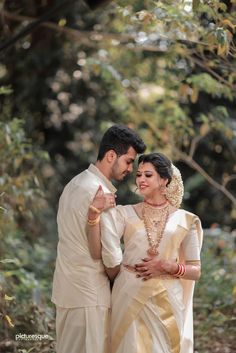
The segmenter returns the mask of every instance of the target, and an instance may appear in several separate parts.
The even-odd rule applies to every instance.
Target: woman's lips
[[[143,185],[145,184],[139,186],[140,191],[141,190],[146,188],[147,187],[149,186],[147,185]]]

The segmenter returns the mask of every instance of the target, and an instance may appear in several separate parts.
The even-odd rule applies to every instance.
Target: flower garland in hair
[[[173,173],[171,182],[169,184],[166,188],[165,196],[171,204],[173,206],[177,208],[179,208],[182,202],[184,192],[184,188],[182,178],[179,169],[172,164],[172,169]]]

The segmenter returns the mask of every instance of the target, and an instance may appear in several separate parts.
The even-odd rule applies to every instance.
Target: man
[[[57,353],[108,353],[109,330],[110,284],[104,269],[105,264],[108,274],[112,276],[112,271],[122,262],[122,255],[116,235],[114,213],[110,209],[109,214],[103,211],[103,223],[108,222],[108,226],[111,231],[109,238],[102,238],[102,260],[93,260],[90,254],[87,235],[88,209],[99,187],[106,193],[116,193],[116,188],[112,185],[111,180],[121,180],[133,170],[133,163],[138,153],[143,153],[146,147],[138,135],[132,130],[127,127],[119,125],[114,125],[105,132],[100,145],[97,161],[95,165],[91,164],[88,169],[73,178],[66,186],[60,198],[57,218],[59,238],[56,265],[53,282],[52,302],[56,304],[56,312]]]

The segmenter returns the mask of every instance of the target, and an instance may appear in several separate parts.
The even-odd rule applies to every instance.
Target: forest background
[[[8,353],[17,352],[55,352],[54,306],[50,303],[50,298],[57,243],[56,214],[59,196],[65,184],[75,175],[95,161],[99,142],[104,131],[114,123],[123,123],[135,129],[147,143],[149,151],[161,151],[167,154],[181,170],[185,186],[183,207],[199,215],[206,231],[202,255],[202,277],[196,287],[194,305],[195,351],[201,353],[233,353],[236,330],[236,281],[235,274],[236,252],[236,53],[235,39],[236,19],[236,0],[226,1],[188,1],[120,0],[116,1],[0,0],[0,162],[0,351]],[[138,198],[134,191],[134,176],[119,185],[118,204],[135,203]],[[43,335],[35,340],[18,339],[20,335]]]

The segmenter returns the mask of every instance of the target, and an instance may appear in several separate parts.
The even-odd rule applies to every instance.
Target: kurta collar
[[[89,165],[88,170],[97,176],[101,179],[102,179],[105,184],[109,190],[113,193],[115,193],[117,190],[114,186],[100,171],[94,164],[90,164],[90,167]]]

